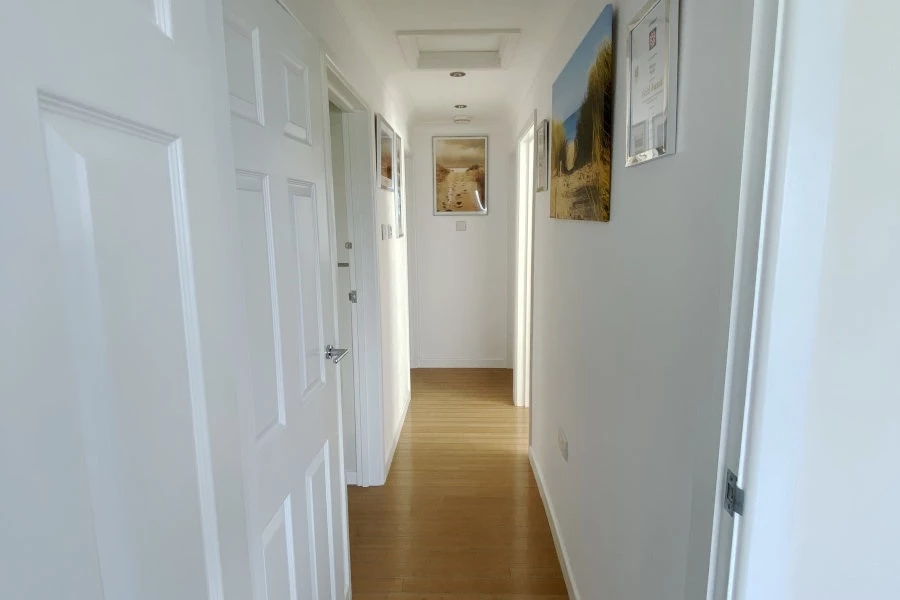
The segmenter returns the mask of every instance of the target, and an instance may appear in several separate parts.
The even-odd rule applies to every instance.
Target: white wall
[[[789,3],[784,20],[784,44],[775,149],[772,161],[771,235],[760,321],[759,349],[746,464],[747,505],[742,527],[736,599],[825,600],[897,598],[900,593],[900,519],[896,510],[900,489],[897,460],[900,455],[900,385],[896,376],[900,358],[900,200],[896,180],[897,138],[900,134],[900,71],[886,66],[896,52],[893,33],[900,14],[898,4],[868,0],[820,2],[801,0]]]
[[[372,461],[380,464],[390,459],[391,449],[402,425],[401,419],[410,398],[409,372],[407,258],[406,238],[381,241],[381,223],[394,223],[394,209],[392,193],[378,189],[375,195],[375,205],[362,207],[373,214],[371,226],[375,233],[375,248],[358,247],[356,251],[375,252],[379,283],[379,321],[371,333],[381,352],[381,357],[372,357],[377,376],[372,382],[378,395],[359,400],[381,406],[380,414],[370,415],[374,425],[368,432],[365,451]],[[334,2],[317,0],[284,0],[290,9],[309,30],[322,39],[328,55],[346,81],[373,112],[382,114],[399,134],[407,141],[408,109],[394,90],[387,88],[377,66],[371,63],[367,54],[355,41],[355,37]],[[372,120],[372,135],[374,140],[374,120]]]
[[[549,220],[549,193],[537,194],[535,214],[534,349],[532,452],[557,521],[560,540],[570,560],[570,574],[580,598],[695,599],[705,597],[712,525],[733,270],[747,84],[752,2],[682,1],[677,154],[637,167],[624,169],[626,26],[645,1],[623,0],[616,3],[616,76],[611,223]],[[518,125],[523,126],[537,107],[539,120],[550,117],[552,82],[605,4],[583,0],[576,3],[519,112]],[[569,443],[569,461],[564,463],[557,447],[558,427],[565,429]]]
[[[413,346],[417,353],[412,364],[418,367],[509,368],[508,341],[510,335],[508,313],[510,301],[508,297],[509,257],[509,210],[515,175],[510,171],[509,152],[514,142],[508,123],[491,121],[460,126],[449,123],[418,123],[413,127],[414,203],[409,206],[410,229],[414,245],[410,252],[412,268],[410,283],[415,335]],[[488,135],[488,216],[435,216],[433,212],[434,194],[433,190],[432,139],[436,135]],[[467,231],[456,231],[457,221],[466,221]]]

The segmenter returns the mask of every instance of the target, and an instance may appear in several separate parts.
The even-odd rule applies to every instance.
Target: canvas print
[[[394,181],[393,165],[394,155],[394,139],[395,135],[393,130],[379,114],[376,118],[376,132],[377,150],[380,185],[381,189],[391,191],[395,190]]]
[[[433,137],[435,214],[460,214],[483,215],[487,214],[488,208],[486,193],[488,137],[483,136],[465,136],[461,137]]]
[[[535,163],[536,181],[536,192],[546,192],[548,188],[549,144],[549,121],[545,118],[540,124],[537,130],[536,141]]]
[[[397,238],[401,238],[405,236],[404,194],[403,167],[403,157],[402,140],[400,136],[396,134],[394,148],[395,146],[394,167],[396,172],[395,195],[395,209]]]
[[[613,6],[608,4],[575,51],[554,83],[552,93],[551,158],[551,217],[561,219],[610,221],[611,160],[614,83],[614,53],[612,40]]]

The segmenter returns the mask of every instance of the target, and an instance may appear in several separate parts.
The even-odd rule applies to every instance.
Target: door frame
[[[515,200],[513,224],[513,286],[514,290],[513,323],[513,354],[512,358],[514,369],[514,402],[517,407],[531,408],[531,399],[533,339],[532,333],[533,329],[534,269],[534,237],[535,221],[533,213],[536,196],[536,180],[534,147],[537,123],[537,115],[536,110],[516,137],[515,158]],[[522,188],[521,169],[523,165],[522,146],[531,135],[532,155],[529,161],[531,172],[531,192],[526,202],[531,206],[532,216],[530,226],[526,222],[524,258],[519,245],[519,234],[522,227],[522,195],[527,191]],[[524,269],[524,295],[521,294],[519,283],[520,266]],[[527,332],[527,344],[520,337],[520,325],[524,325]],[[523,309],[522,324],[519,318],[519,302],[525,302]],[[519,381],[520,369],[527,366],[523,381]],[[521,366],[518,359],[521,345],[528,345],[521,349],[523,361]],[[524,391],[519,390],[519,385],[524,385]],[[525,258],[525,265],[520,264]]]
[[[738,475],[738,486],[744,486],[744,450],[747,444],[754,369],[754,354],[759,332],[759,306],[768,269],[767,258],[777,240],[777,232],[768,231],[766,225],[771,193],[771,165],[777,118],[778,85],[780,73],[784,0],[755,0],[753,11],[748,86],[731,307],[716,482],[716,490],[706,598],[710,600],[724,600],[732,597],[732,582],[735,569],[741,520],[728,514],[724,507],[726,472],[730,470]]]
[[[330,101],[341,109],[345,144],[345,169],[348,215],[348,233],[354,252],[350,270],[351,286],[358,294],[358,302],[350,306],[352,323],[357,463],[357,485],[364,487],[381,484],[385,478],[383,460],[383,428],[380,307],[375,231],[375,187],[374,170],[369,166],[375,164],[374,113],[354,89],[326,50],[323,69],[327,85],[323,87],[326,107]],[[334,179],[330,128],[326,127],[326,171],[330,210],[334,211]],[[332,252],[336,255],[336,231],[331,231]]]

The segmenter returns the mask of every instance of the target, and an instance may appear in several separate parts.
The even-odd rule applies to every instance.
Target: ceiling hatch
[[[407,64],[411,70],[482,69],[508,69],[511,63],[522,31],[518,29],[470,29],[468,30],[421,30],[397,32],[397,36]]]

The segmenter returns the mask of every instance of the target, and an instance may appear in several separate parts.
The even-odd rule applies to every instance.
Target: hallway
[[[513,600],[562,600],[568,597],[541,499],[528,460],[528,411],[513,407],[511,370],[446,370],[412,370],[412,400],[386,486],[378,488],[348,488],[352,588],[354,600]]]

